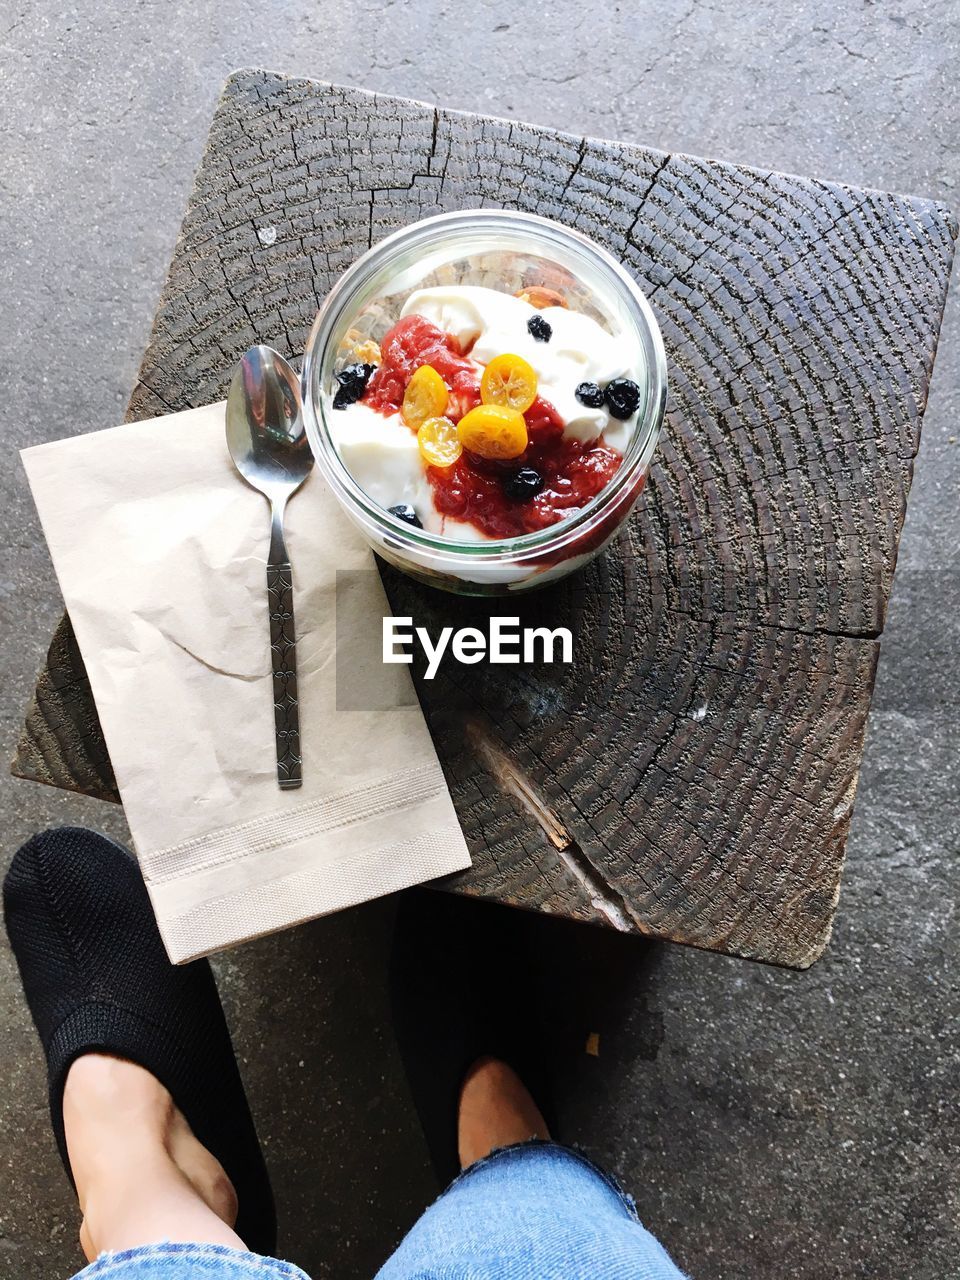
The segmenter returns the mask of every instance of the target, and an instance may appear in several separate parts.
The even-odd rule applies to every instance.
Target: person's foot
[[[8,934],[46,1059],[51,1123],[65,1169],[78,1190],[85,1219],[82,1241],[88,1254],[166,1240],[223,1244],[270,1256],[276,1251],[276,1225],[270,1184],[212,972],[206,960],[175,967],[166,956],[140,870],[131,855],[95,832],[63,827],[36,835],[16,852],[3,883],[3,907]]]
[[[498,1148],[533,1139],[547,1140],[550,1136],[545,1120],[529,1092],[515,1071],[507,1064],[493,1057],[482,1057],[472,1065],[461,1087],[458,1117],[458,1145],[461,1167],[465,1168]]]
[[[231,1229],[237,1217],[237,1196],[220,1163],[200,1144],[166,1088],[147,1070],[129,1061],[93,1052],[77,1059],[69,1069],[63,1095],[64,1124],[69,1155],[83,1218],[79,1240],[89,1262],[105,1249],[120,1250],[143,1242],[143,1223],[131,1210],[132,1190],[139,1205],[148,1186],[157,1205],[163,1204],[171,1222],[179,1224],[181,1238],[189,1238],[194,1221],[209,1240],[209,1209],[225,1226],[223,1244],[236,1242]]]
[[[438,1180],[445,1188],[465,1166],[496,1147],[546,1135],[552,1126],[543,1120],[550,1115],[550,1071],[544,1055],[545,1038],[539,1015],[539,992],[530,982],[531,966],[527,948],[528,923],[523,912],[432,890],[417,890],[402,895],[397,915],[391,962],[391,991],[394,1027],[408,1082]]]

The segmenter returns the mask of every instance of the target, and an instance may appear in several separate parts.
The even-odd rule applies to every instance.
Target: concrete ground
[[[924,0],[650,4],[423,0],[366,7],[294,0],[8,1],[0,15],[0,356],[5,463],[0,478],[9,549],[1,576],[3,742],[8,753],[61,602],[15,453],[17,447],[120,420],[221,80],[236,65],[257,64],[611,137],[958,201],[960,117],[956,6]],[[747,1278],[937,1280],[960,1275],[958,896],[960,837],[958,754],[960,297],[954,296],[945,326],[883,653],[833,946],[809,974],[786,973],[674,948],[639,950],[597,933],[544,937],[545,956],[556,956],[555,994],[572,964],[601,1038],[600,1058],[583,1055],[563,1073],[567,1132],[623,1177],[647,1221],[697,1280]],[[280,1201],[284,1251],[317,1277],[369,1277],[433,1191],[387,1027],[381,974],[390,905],[376,904],[239,950],[217,966]],[[68,1275],[77,1266],[76,1213],[47,1129],[42,1066],[9,953],[0,953],[0,1276],[28,1280]],[[123,837],[123,816],[111,807],[3,779],[3,857],[39,825],[78,820]]]

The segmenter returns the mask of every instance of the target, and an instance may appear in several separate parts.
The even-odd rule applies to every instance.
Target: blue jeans
[[[580,1155],[550,1142],[532,1142],[502,1149],[466,1169],[422,1216],[378,1273],[378,1280],[685,1280],[662,1246],[640,1223],[631,1199],[612,1180]],[[149,1245],[120,1253],[104,1254],[77,1275],[76,1280],[309,1280],[299,1268],[286,1262],[220,1246],[185,1244]]]
[[[471,1166],[432,1204],[376,1274],[376,1280],[540,1280],[684,1280],[684,1276],[637,1217],[633,1202],[612,1180],[583,1157],[552,1142],[529,1142],[502,1149]],[[150,1244],[120,1253],[103,1253],[73,1280],[309,1280],[299,1266],[217,1244]]]

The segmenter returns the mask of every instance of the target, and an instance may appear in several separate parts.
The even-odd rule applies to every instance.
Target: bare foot
[[[458,1144],[461,1167],[465,1168],[497,1148],[535,1138],[548,1139],[550,1135],[543,1117],[520,1078],[506,1063],[491,1057],[485,1057],[477,1060],[470,1069],[461,1088],[458,1125]]]
[[[64,1091],[63,1110],[67,1147],[83,1216],[79,1240],[89,1262],[104,1250],[119,1250],[161,1240],[210,1242],[244,1247],[231,1228],[237,1217],[236,1193],[219,1162],[200,1144],[168,1092],[150,1072],[132,1062],[101,1054],[87,1054],[76,1060],[69,1070]]]

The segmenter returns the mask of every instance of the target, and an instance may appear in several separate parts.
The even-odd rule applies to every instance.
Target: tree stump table
[[[487,205],[524,209],[575,226],[612,250],[645,288],[664,332],[671,385],[667,418],[647,492],[617,544],[589,569],[505,611],[575,630],[575,663],[536,669],[445,666],[442,677],[418,687],[476,865],[447,886],[458,891],[782,965],[806,967],[824,950],[835,910],[879,648],[952,258],[956,221],[936,203],[570,135],[249,69],[231,76],[220,99],[128,414],[133,421],[222,398],[239,355],[256,341],[299,355],[319,301],[342,270],[385,233],[434,212]],[[16,756],[16,774],[108,799],[118,799],[94,704],[68,619],[53,640]],[[474,621],[492,607],[431,591],[383,570],[392,606],[427,626]]]

